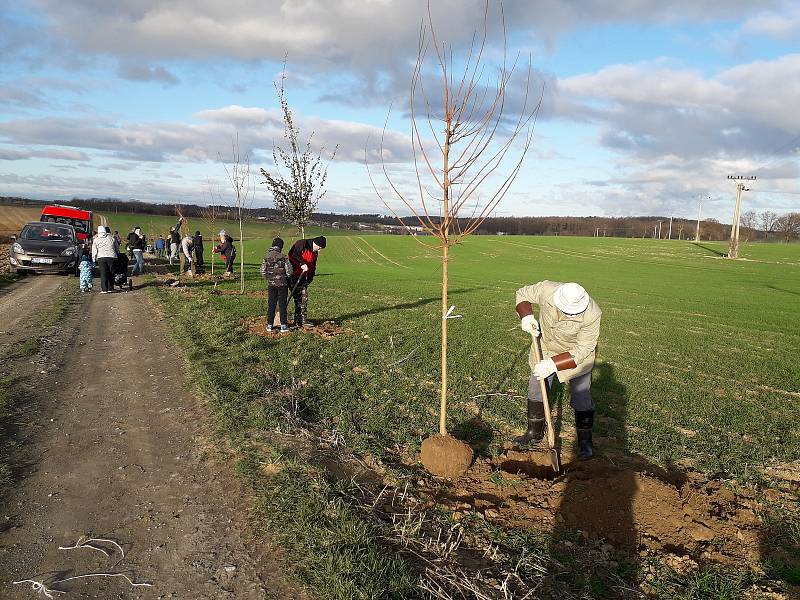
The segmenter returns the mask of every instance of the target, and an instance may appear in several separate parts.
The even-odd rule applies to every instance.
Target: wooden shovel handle
[[[555,433],[552,421],[547,388],[545,379],[540,379],[539,382],[543,400],[544,412],[547,429],[547,441],[550,449],[555,449]],[[541,361],[543,358],[539,342],[538,336],[532,336],[532,343],[537,361]]]

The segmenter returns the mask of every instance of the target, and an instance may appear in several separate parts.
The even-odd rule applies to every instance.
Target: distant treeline
[[[696,236],[697,220],[673,219],[670,227],[670,217],[656,216],[626,217],[556,217],[512,217],[494,217],[487,219],[476,233],[483,234],[621,237],[691,239]],[[767,211],[760,213],[749,211],[742,215],[741,236],[746,241],[777,238],[789,241],[800,237],[800,212],[781,215]],[[61,203],[103,213],[123,212],[139,214],[176,215],[176,205],[149,203],[133,200],[122,200],[110,198],[76,198]],[[394,217],[377,214],[356,214],[314,213],[311,224],[351,229],[381,229],[386,226],[398,226],[398,221]],[[713,219],[707,219],[700,222],[700,238],[704,240],[727,240],[730,235],[730,226]],[[280,219],[279,211],[269,208],[254,208],[246,210],[248,217],[276,221]],[[182,214],[188,217],[201,217],[209,207],[192,204],[179,204]],[[0,204],[45,204],[48,202],[14,197],[0,197]],[[230,218],[234,219],[234,209],[228,206],[216,206],[218,217],[224,219],[230,212]],[[415,226],[420,224],[412,217],[404,218],[406,225]]]

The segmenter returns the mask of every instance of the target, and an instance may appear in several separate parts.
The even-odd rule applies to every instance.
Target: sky
[[[274,172],[273,146],[283,144],[283,127],[275,87],[285,69],[284,89],[304,141],[313,131],[312,147],[331,163],[319,210],[353,213],[409,213],[388,184],[390,180],[417,210],[409,92],[423,23],[430,18],[425,0],[115,0],[0,0],[0,194],[54,200],[85,197],[106,197],[168,203],[230,203],[232,187],[225,177],[235,138],[254,171],[252,206],[271,206],[272,200],[258,169]],[[498,169],[481,184],[469,203],[485,206],[522,156],[521,168],[494,215],[657,215],[696,218],[700,200],[704,216],[730,223],[736,186],[727,175],[756,175],[744,200],[744,210],[800,211],[800,1],[618,0],[613,3],[597,0],[513,0],[484,2],[479,0],[437,0],[431,3],[430,22],[438,43],[452,51],[453,73],[465,66],[472,40],[487,35],[477,89],[493,90],[499,74],[515,63],[497,131],[482,160],[510,142]],[[416,112],[424,146],[432,156],[437,153],[420,98],[429,97],[435,132],[442,129],[441,73],[428,36]],[[520,115],[534,127],[509,140]],[[436,204],[435,184],[428,178],[423,193]]]

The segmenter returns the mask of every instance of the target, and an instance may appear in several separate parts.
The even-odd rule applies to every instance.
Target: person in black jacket
[[[233,262],[236,256],[236,250],[231,236],[223,229],[219,234],[220,244],[212,250],[215,253],[219,253],[225,261],[225,277],[233,277]]]
[[[294,243],[288,254],[288,258],[293,268],[292,276],[289,283],[294,291],[293,298],[295,303],[294,318],[295,325],[299,327],[312,325],[307,318],[308,286],[313,279],[319,250],[326,247],[326,239],[323,235],[310,239],[301,239]]]
[[[204,264],[203,261],[203,240],[200,230],[196,231],[192,241],[192,244],[195,257],[195,263],[194,267],[196,272],[202,272]]]
[[[288,295],[288,283],[292,273],[291,263],[282,253],[284,242],[280,237],[276,237],[273,241],[271,246],[261,265],[261,273],[264,278],[268,288],[268,306],[266,331],[272,332],[277,305],[280,319],[280,333],[289,333],[287,313]]]
[[[144,274],[144,260],[143,255],[145,247],[145,240],[142,234],[140,227],[135,227],[133,231],[129,233],[127,240],[127,244],[130,249],[134,261],[134,265],[132,269],[131,276]]]
[[[175,260],[179,258],[179,253],[181,241],[181,237],[180,230],[183,218],[180,216],[175,226],[170,229],[169,239],[170,245],[170,256],[169,254],[170,265],[173,265]]]

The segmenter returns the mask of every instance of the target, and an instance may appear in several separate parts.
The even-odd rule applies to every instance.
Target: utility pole
[[[749,189],[741,180],[747,180],[749,181],[756,180],[756,176],[728,175],[728,180],[737,180],[736,191],[736,201],[734,211],[729,247],[728,258],[734,259],[738,259],[739,241],[739,232],[742,195],[744,191],[749,191]]]
[[[672,240],[671,239],[671,236],[673,220],[673,218],[671,215],[670,219],[668,233],[668,239]]]
[[[698,211],[697,226],[696,231],[695,242],[700,242],[700,223],[701,219],[702,201],[703,197],[701,194],[698,198]],[[706,198],[710,200],[710,194]]]

